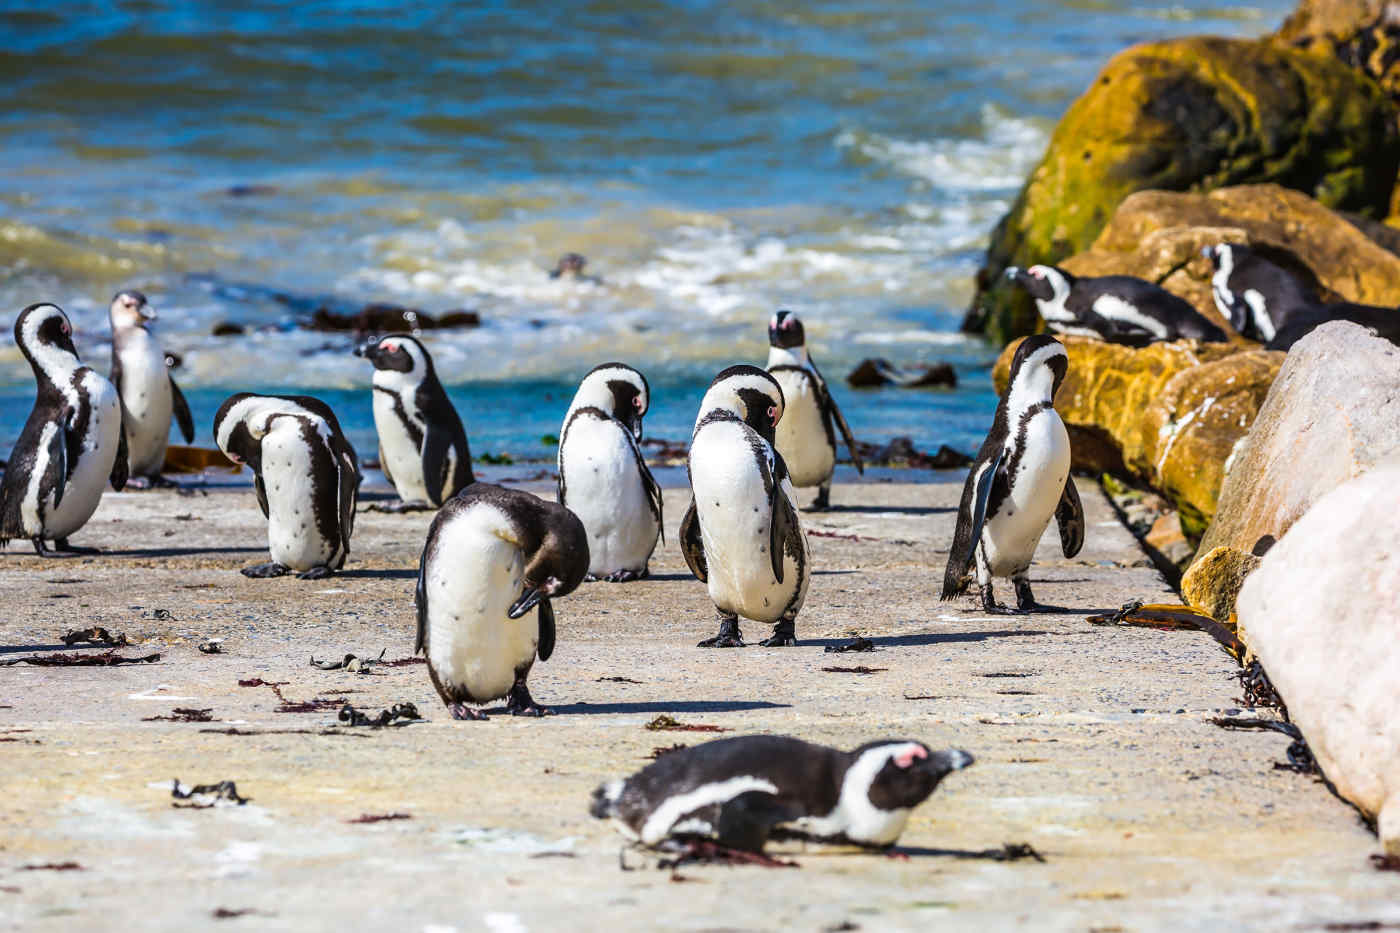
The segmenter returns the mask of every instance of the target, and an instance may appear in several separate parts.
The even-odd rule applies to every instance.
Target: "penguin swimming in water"
[[[171,374],[166,355],[148,327],[157,316],[142,293],[132,290],[118,292],[108,309],[112,332],[112,355],[111,380],[119,392],[122,405],[123,429],[129,451],[130,486],[148,486],[164,482],[160,476],[169,440],[170,423],[173,416],[187,444],[194,441],[193,419],[186,400]]]
[[[401,501],[382,509],[386,511],[433,510],[474,481],[467,435],[455,409],[437,377],[430,354],[416,338],[401,333],[377,339],[354,350],[373,364],[373,413],[378,436],[381,468],[398,493]]]
[[[903,832],[912,809],[930,796],[944,777],[973,763],[972,755],[957,749],[934,751],[923,743],[906,740],[877,740],[847,752],[782,736],[758,735],[722,739],[669,752],[627,779],[608,782],[595,789],[589,811],[595,818],[612,819],[623,834],[649,847],[682,847],[688,839],[706,839],[731,849],[760,853],[767,839],[794,838],[883,848],[893,845]]]
[[[588,538],[582,522],[568,509],[525,492],[476,482],[445,503],[432,522],[421,557],[415,600],[418,624],[415,651],[424,653],[432,682],[454,719],[487,719],[484,712],[471,708],[504,697],[512,715],[542,716],[549,712],[532,699],[526,681],[535,659],[548,660],[555,646],[555,617],[551,599],[569,594],[582,582],[589,566]]]
[[[702,400],[687,462],[693,498],[679,528],[684,559],[696,577],[706,583],[720,622],[718,635],[699,643],[699,647],[744,647],[737,616],[775,624],[772,635],[759,644],[771,647],[795,646],[795,617],[804,602],[810,575],[807,544],[784,459],[773,446],[774,431],[784,414],[784,394],[773,376],[754,366],[736,365],[718,374]]]
[[[1224,342],[1229,339],[1223,330],[1199,313],[1190,303],[1155,284],[1132,276],[1077,277],[1054,265],[1034,265],[1026,269],[1011,267],[1006,270],[1006,276],[1021,285],[1035,300],[1040,314],[1050,328],[1061,334],[1094,337],[1109,342],[1141,347],[1153,342],[1193,338],[1210,342]]]
[[[558,448],[558,502],[577,514],[587,531],[590,557],[589,578],[623,582],[647,577],[649,560],[663,531],[662,493],[647,465],[639,445],[643,419],[650,406],[649,384],[639,370],[615,361],[597,366],[584,377],[564,418]]]
[[[67,540],[94,514],[108,481],[120,492],[128,478],[128,453],[121,423],[121,406],[117,390],[107,378],[81,363],[72,340],[72,327],[62,309],[47,302],[27,306],[15,321],[15,341],[33,369],[37,394],[33,409],[8,460],[0,490],[0,548],[17,538],[28,538],[39,556],[54,556],[43,541],[53,539],[56,553],[96,553],[96,549],[72,547]]]
[[[816,510],[828,509],[831,484],[836,460],[836,441],[833,424],[838,427],[859,473],[863,474],[863,463],[849,427],[836,404],[824,379],[807,351],[803,324],[791,311],[781,310],[770,321],[768,329],[770,348],[766,369],[779,383],[787,406],[775,433],[776,446],[788,467],[793,484],[798,487],[819,486],[819,493],[809,508]]]
[[[1333,320],[1345,320],[1369,328],[1375,335],[1400,345],[1400,310],[1345,302],[1321,302],[1314,291],[1297,276],[1250,247],[1235,243],[1220,243],[1204,247],[1202,252],[1213,264],[1212,293],[1217,307],[1242,336],[1265,343],[1267,349],[1285,351],[1314,328]]]
[[[991,612],[1005,611],[993,600],[992,577],[1010,577],[1014,582],[1018,610],[1037,609],[1026,574],[1037,545],[1052,516],[1057,519],[1064,556],[1077,555],[1084,541],[1084,512],[1073,480],[1069,476],[1071,452],[1067,431],[1052,403],[1069,363],[1063,346],[1047,334],[1025,338],[1013,356],[1008,387],[996,410],[992,426],[970,470],[961,499],[955,534],[947,562],[941,599],[947,600],[965,592],[969,568],[974,564],[984,610]]]
[[[361,475],[354,452],[327,404],[309,396],[272,396],[239,393],[224,401],[214,418],[213,431],[218,447],[235,463],[246,463],[253,472],[256,499],[267,521],[271,561],[242,569],[243,575],[255,578],[277,577],[296,570],[300,579],[322,579],[342,568],[347,557]]]

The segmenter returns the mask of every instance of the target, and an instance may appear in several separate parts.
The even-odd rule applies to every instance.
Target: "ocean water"
[[[465,418],[475,451],[544,458],[579,377],[599,361],[623,359],[647,373],[656,396],[648,433],[684,441],[709,378],[727,364],[765,359],[765,321],[779,307],[796,311],[859,439],[881,441],[906,433],[922,448],[976,449],[995,405],[988,370],[996,349],[956,333],[986,236],[1043,150],[1053,123],[1112,53],[1134,42],[1192,33],[1255,35],[1275,28],[1292,3],[1027,2],[655,2],[619,0],[541,4],[124,0],[0,6],[0,449],[9,450],[33,401],[31,374],[9,336],[19,309],[48,300],[68,310],[85,360],[107,368],[106,304],[119,286],[143,289],[159,312],[158,333],[185,361],[179,372],[206,444],[214,408],[230,391],[296,388],[331,400],[361,450],[374,450],[367,364],[350,355],[351,339],[299,327],[316,306],[349,309],[380,300],[428,310],[476,309],[482,328],[426,335],[440,371]],[[846,390],[840,379],[863,356],[955,363],[962,381],[956,391]],[[585,254],[596,283],[551,279],[547,271],[569,250]],[[211,337],[220,321],[246,326],[243,337]]]

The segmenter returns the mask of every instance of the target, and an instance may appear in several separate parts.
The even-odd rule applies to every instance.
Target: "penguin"
[[[795,839],[881,848],[892,846],[904,830],[912,809],[928,798],[947,775],[973,764],[973,755],[958,749],[935,751],[918,741],[891,739],[870,742],[847,752],[783,736],[751,735],[717,740],[667,753],[629,778],[602,784],[594,791],[589,812],[596,818],[613,820],[624,836],[652,848],[682,848],[687,840],[706,839],[730,849],[760,853],[767,839]]]
[[[954,538],[946,567],[941,599],[947,601],[966,590],[968,569],[974,564],[984,609],[989,612],[1006,611],[993,600],[992,577],[1009,575],[1015,586],[1018,610],[1029,611],[1037,607],[1026,574],[1038,543],[1052,516],[1057,520],[1064,556],[1073,558],[1082,547],[1085,527],[1082,505],[1070,476],[1071,450],[1066,429],[1052,401],[1067,371],[1068,357],[1061,343],[1044,334],[1025,338],[1013,356],[1008,387],[997,408],[991,428],[971,468],[963,489]]]
[[[623,582],[645,578],[649,574],[648,562],[663,532],[662,492],[647,466],[639,445],[643,419],[649,407],[650,389],[643,373],[625,364],[613,362],[597,366],[584,377],[566,414],[560,433],[558,452],[558,502],[577,514],[587,530],[590,560],[587,578]]]
[[[561,280],[600,285],[602,281],[601,277],[585,274],[584,270],[587,263],[587,258],[576,252],[570,252],[563,255],[558,261],[554,269],[550,271],[549,278],[553,280]]]
[[[382,509],[396,512],[434,509],[474,481],[466,430],[436,375],[430,354],[416,338],[405,334],[394,334],[370,342],[354,350],[373,364],[373,414],[378,437],[381,469],[400,495],[400,501]]]
[[[254,578],[280,577],[295,569],[300,579],[323,579],[342,567],[347,558],[361,476],[354,453],[328,404],[309,396],[272,396],[238,393],[225,400],[216,414],[212,428],[218,447],[235,463],[246,463],[253,472],[256,499],[269,524],[270,562],[242,568],[243,575]]]
[[[589,566],[588,538],[582,522],[570,510],[525,492],[477,482],[446,502],[432,521],[421,557],[415,599],[417,626],[415,653],[424,653],[431,682],[455,719],[484,720],[487,714],[471,707],[505,697],[511,715],[542,716],[550,712],[532,699],[526,681],[535,659],[547,660],[553,652],[556,635],[552,599],[568,595],[583,581]]]
[[[681,547],[687,564],[698,579],[706,583],[719,620],[719,634],[699,643],[699,647],[744,647],[737,616],[775,624],[771,636],[759,644],[770,647],[795,646],[795,618],[804,602],[810,575],[807,541],[797,511],[795,496],[783,457],[774,447],[774,432],[784,413],[784,395],[775,378],[757,367],[738,364],[718,373],[702,400],[687,462],[692,499],[680,526]]]
[[[128,452],[121,424],[121,404],[116,388],[106,377],[81,363],[72,339],[72,326],[62,310],[49,302],[26,306],[14,325],[15,341],[33,369],[37,392],[35,404],[9,458],[0,489],[0,548],[13,539],[28,538],[38,556],[46,557],[61,553],[92,554],[98,550],[72,546],[67,539],[94,514],[109,479],[116,491],[124,489],[128,476]],[[45,538],[54,540],[53,552],[45,546]]]
[[[1093,337],[1109,342],[1139,347],[1154,342],[1192,338],[1210,342],[1224,342],[1229,339],[1223,330],[1199,313],[1190,303],[1155,284],[1132,276],[1077,277],[1054,265],[1034,265],[1025,270],[1012,266],[1006,270],[1007,277],[1018,283],[1035,299],[1040,314],[1050,328],[1061,334]]]
[[[849,427],[831,395],[827,384],[806,349],[803,324],[791,311],[781,310],[769,321],[768,332],[770,348],[766,369],[778,381],[786,403],[785,413],[775,432],[776,446],[788,466],[794,487],[819,486],[819,493],[809,508],[818,511],[827,509],[836,459],[836,440],[832,422],[838,427],[859,473],[863,474],[863,463]]]
[[[111,379],[121,397],[123,428],[129,451],[130,484],[135,488],[164,483],[160,476],[168,445],[170,424],[173,416],[187,444],[194,441],[193,419],[186,399],[171,374],[168,357],[148,328],[157,315],[142,293],[132,290],[118,292],[109,306],[109,319],[112,331]]]
[[[1400,345],[1400,310],[1347,302],[1321,302],[1314,291],[1296,275],[1247,246],[1236,243],[1220,243],[1204,247],[1201,252],[1213,264],[1212,293],[1218,309],[1242,336],[1263,342],[1267,349],[1285,351],[1314,328],[1333,320],[1346,320],[1367,328],[1379,337]]]

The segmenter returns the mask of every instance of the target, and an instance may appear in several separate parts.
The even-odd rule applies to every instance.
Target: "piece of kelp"
[[[404,726],[423,719],[412,702],[400,702],[374,716],[368,716],[347,703],[342,706],[338,715],[340,721],[350,726],[377,728],[389,726]]]
[[[1089,616],[1086,621],[1093,625],[1118,625],[1155,628],[1161,630],[1197,630],[1205,632],[1215,640],[1238,662],[1243,658],[1245,650],[1232,628],[1216,620],[1208,614],[1186,605],[1144,604],[1138,599],[1126,603],[1114,613]]]
[[[683,723],[668,715],[662,713],[646,724],[645,728],[649,731],[680,731],[703,732],[726,732],[732,730],[714,725],[704,724],[689,724]]]
[[[0,660],[0,666],[12,666],[18,664],[28,664],[36,666],[56,667],[61,666],[115,666],[124,664],[151,663],[159,662],[161,656],[158,652],[139,657],[118,656],[113,650],[98,654],[59,654],[39,655]]]

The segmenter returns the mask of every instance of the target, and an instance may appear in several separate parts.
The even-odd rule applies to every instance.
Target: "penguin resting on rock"
[[[1007,277],[1018,283],[1035,299],[1038,311],[1051,329],[1061,334],[1094,337],[1109,342],[1141,347],[1153,342],[1193,338],[1210,342],[1224,342],[1229,339],[1222,329],[1199,313],[1190,303],[1155,284],[1133,276],[1076,277],[1055,265],[1034,265],[1026,269],[1011,267],[1006,270]]]
[[[934,752],[924,743],[906,740],[877,740],[847,752],[782,736],[756,735],[722,739],[669,752],[627,779],[608,782],[595,789],[589,812],[598,819],[612,819],[624,835],[650,848],[683,848],[689,840],[708,840],[726,848],[758,853],[769,839],[799,839],[882,848],[892,846],[903,832],[912,809],[929,797],[944,777],[973,763],[970,753],[954,749]]]
[[[156,338],[150,333],[149,323],[158,317],[141,292],[129,290],[117,293],[108,309],[112,332],[111,380],[119,392],[122,407],[123,427],[129,454],[132,487],[168,484],[160,476],[168,445],[171,420],[173,416],[187,444],[194,441],[194,426],[188,403],[171,374],[166,355]]]
[[[775,378],[754,366],[738,365],[719,372],[702,401],[688,457],[688,471],[693,498],[679,528],[684,559],[696,577],[706,583],[720,622],[718,635],[699,643],[699,647],[744,647],[737,616],[775,624],[772,635],[759,644],[770,647],[795,646],[795,618],[804,601],[810,574],[807,544],[784,459],[773,446],[775,428],[784,414],[784,396]]]
[[[621,583],[647,577],[649,561],[659,537],[664,535],[661,491],[646,464],[639,443],[650,398],[648,382],[638,370],[615,361],[597,366],[584,377],[565,417],[558,446],[558,502],[577,514],[587,532],[590,557],[589,578]]]
[[[267,520],[271,561],[241,569],[244,576],[255,578],[278,577],[295,570],[299,579],[322,579],[342,568],[348,555],[361,476],[353,449],[344,437],[335,416],[324,402],[308,396],[267,396],[241,392],[224,401],[214,418],[213,433],[220,450],[236,463],[247,464],[253,472],[256,501]]]
[[[1006,611],[993,600],[992,577],[1010,577],[1015,587],[1018,610],[1028,611],[1037,607],[1026,575],[1037,545],[1052,516],[1057,519],[1064,556],[1077,555],[1084,541],[1084,512],[1073,480],[1069,476],[1071,452],[1067,431],[1052,403],[1069,363],[1063,346],[1048,334],[1025,338],[1013,356],[1008,387],[996,410],[991,430],[975,459],[965,483],[940,599],[948,600],[966,591],[969,568],[974,566],[984,609],[989,612]]]
[[[863,474],[863,464],[851,431],[831,394],[828,386],[805,347],[805,333],[801,322],[791,311],[781,310],[770,321],[768,328],[770,347],[766,369],[778,382],[786,402],[784,415],[775,432],[776,446],[788,467],[793,484],[798,487],[819,486],[818,495],[809,508],[823,511],[830,506],[830,490],[836,462],[836,440],[833,424],[839,429],[858,472]]]
[[[108,480],[118,492],[125,487],[128,474],[128,453],[121,422],[121,406],[117,390],[107,378],[81,363],[72,340],[72,327],[62,309],[47,302],[27,306],[15,321],[15,341],[30,364],[36,381],[36,401],[8,460],[0,490],[0,548],[15,538],[28,538],[39,556],[55,556],[53,552],[86,554],[97,553],[96,549],[72,547],[67,539],[95,513]],[[54,552],[45,547],[44,539],[54,540]]]
[[[553,652],[556,634],[552,599],[568,595],[582,582],[589,566],[588,539],[583,525],[570,510],[525,492],[477,482],[444,504],[430,526],[421,558],[415,600],[418,627],[414,653],[424,653],[431,681],[454,719],[486,720],[485,712],[471,708],[504,697],[511,715],[543,716],[549,712],[532,699],[526,681],[535,659],[547,660]]]
[[[435,509],[474,480],[466,432],[457,413],[435,373],[431,355],[416,338],[397,333],[365,344],[354,351],[374,364],[373,387],[373,414],[378,437],[381,469],[401,497],[399,502],[379,509],[395,512]]]

